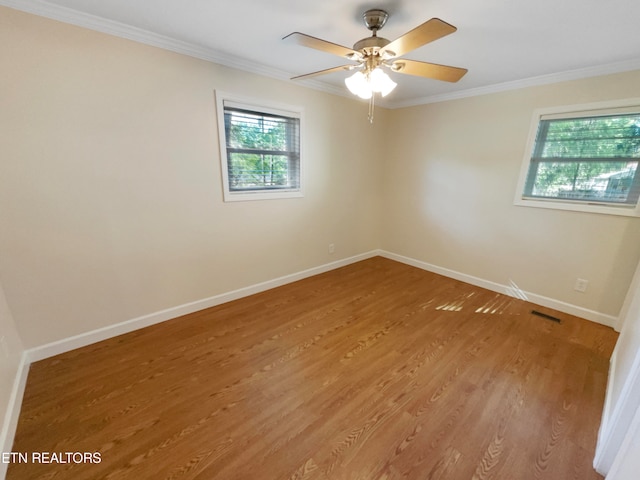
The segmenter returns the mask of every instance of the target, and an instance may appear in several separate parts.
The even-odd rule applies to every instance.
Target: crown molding
[[[208,48],[152,32],[136,27],[65,7],[55,5],[43,0],[0,0],[0,4],[18,10],[115,36],[197,58],[244,70],[249,70],[249,62],[241,60],[213,49]],[[256,73],[277,78],[286,78],[286,73],[263,65],[256,65],[254,69]]]
[[[627,71],[640,70],[640,58],[632,60],[585,68],[532,77],[454,92],[417,98],[408,100],[389,103],[387,108],[396,109],[465,98],[496,93],[513,90],[587,78],[625,72]]]
[[[0,5],[17,10],[122,38],[211,62],[224,66],[275,79],[289,81],[293,74],[253,61],[247,60],[212,49],[159,34],[123,23],[53,4],[44,0],[0,0]],[[295,84],[358,101],[344,88],[326,83],[316,79],[297,80]],[[381,101],[379,105],[384,108],[388,108],[388,102]]]
[[[244,71],[280,80],[289,80],[292,75],[288,72],[262,64],[226,54],[217,50],[155,33],[136,27],[57,5],[52,4],[44,0],[0,0],[0,5],[36,15],[67,23],[185,55]],[[428,96],[394,102],[389,100],[380,100],[379,107],[396,109],[490,94],[530,87],[611,74],[640,69],[640,58],[632,60],[521,79],[448,93]],[[353,98],[343,88],[313,79],[296,82],[306,87],[347,98]]]
[[[41,0],[0,0],[0,5],[21,11],[104,33],[177,53],[189,56],[247,72],[280,80],[289,80],[291,73],[276,69],[263,64],[226,54],[220,51],[152,32],[147,30],[54,4]],[[342,89],[319,81],[310,79],[299,83],[313,89],[320,90],[333,94],[345,95]]]

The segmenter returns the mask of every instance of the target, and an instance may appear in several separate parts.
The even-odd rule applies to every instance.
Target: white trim
[[[16,431],[28,374],[30,362],[27,352],[23,352],[20,359],[10,394],[9,400],[2,424],[2,429],[0,432],[0,452],[11,452]],[[5,478],[8,465],[0,462],[0,478]]]
[[[611,419],[613,407],[613,401],[612,397],[613,391],[611,387],[611,379],[616,378],[617,360],[617,348],[614,348],[609,363],[609,369],[607,377],[607,387],[605,393],[605,397],[600,427],[599,428],[599,438],[602,432],[608,431]],[[598,443],[600,441],[598,437]]]
[[[258,293],[370,258],[380,256],[483,288],[583,318],[612,327],[618,322],[616,317],[532,293],[520,291],[515,292],[513,286],[507,286],[411,258],[382,250],[373,250],[364,253],[242,288],[156,312],[80,334],[26,350],[28,362],[34,362],[107,339],[166,321],[178,317]]]
[[[0,437],[0,448],[4,451],[11,451],[30,364],[65,352],[169,320],[178,317],[271,289],[377,256],[383,257],[474,285],[584,318],[609,326],[615,325],[617,319],[613,317],[542,296],[522,291],[513,286],[503,285],[408,257],[377,249],[260,283],[153,313],[29,349],[23,352],[15,378]],[[7,467],[0,464],[0,478]],[[629,388],[625,384],[624,395]],[[616,418],[617,410],[611,417]]]
[[[514,200],[514,206],[540,208],[556,210],[573,211],[587,213],[603,214],[634,217],[640,217],[640,201],[635,207],[631,206],[612,206],[594,203],[588,203],[564,201],[553,199],[541,200],[517,197]]]
[[[289,73],[252,61],[245,60],[235,56],[226,54],[214,49],[187,42],[130,25],[50,3],[43,0],[0,0],[0,4],[14,9],[115,36],[181,54],[269,77],[285,80],[290,77]]]
[[[50,3],[43,0],[0,0],[0,4],[10,8],[71,24],[193,57],[252,73],[282,80],[290,80],[291,73],[220,52],[216,50],[155,33],[129,25]],[[640,59],[624,61],[538,76],[442,94],[431,95],[393,102],[384,100],[379,103],[381,107],[392,109],[402,108],[497,93],[536,86],[625,72],[640,69]],[[314,79],[308,79],[298,83],[313,89],[344,97],[353,98],[345,88]]]
[[[466,98],[492,94],[538,86],[613,74],[636,70],[640,70],[640,58],[631,60],[613,63],[538,76],[458,91],[395,102],[384,106],[388,108],[403,108]]]
[[[226,54],[217,50],[177,39],[119,22],[58,5],[55,5],[43,0],[0,0],[1,5],[17,10],[74,25],[132,41],[215,63],[221,65],[264,76],[281,80],[290,80],[293,74],[260,63],[253,60],[248,60],[232,55]],[[345,97],[353,97],[344,88],[313,79],[306,79],[300,83],[310,88]]]
[[[261,99],[239,95],[216,89],[215,93],[218,127],[218,132],[223,198],[225,202],[261,200],[270,200],[290,198],[299,198],[304,196],[305,178],[305,153],[304,140],[306,136],[304,132],[305,125],[304,114],[304,108],[300,106],[272,102]],[[231,191],[229,187],[228,164],[224,110],[225,106],[244,108],[261,113],[267,113],[299,119],[299,138],[298,187],[294,188],[271,190],[256,190],[243,192]]]
[[[640,97],[631,98],[582,104],[557,106],[535,109],[532,115],[527,141],[525,148],[513,202],[514,206],[519,206],[541,208],[623,216],[640,217],[640,201],[634,205],[616,205],[593,202],[585,202],[555,199],[536,199],[523,197],[539,124],[545,118],[554,117],[573,118],[582,115],[596,116],[605,114],[609,112],[613,113],[631,109],[637,113],[640,109]]]
[[[621,332],[627,319],[632,315],[632,311],[638,311],[640,314],[640,307],[638,307],[636,302],[640,302],[640,293],[634,293],[636,292],[640,292],[640,261],[639,261],[632,279],[626,296],[622,306],[618,317],[618,321],[615,327],[616,331]]]
[[[325,264],[281,277],[210,297],[163,310],[122,322],[80,334],[43,345],[25,350],[22,354],[15,377],[0,433],[0,452],[10,452],[13,444],[29,369],[31,363],[117,336],[224,303],[254,294],[339,268],[353,263],[377,256],[379,250],[374,250]],[[5,477],[8,465],[0,463],[0,480]]]
[[[386,258],[489,290],[523,300],[599,323],[613,328],[618,322],[616,317],[529,292],[525,292],[508,285],[501,284],[404,256],[382,250],[371,250],[371,251],[259,283],[221,294],[169,308],[87,332],[28,349],[25,353],[27,363],[35,362],[120,335],[163,322],[181,316],[245,297],[323,273],[377,256]]]
[[[624,439],[606,476],[606,480],[624,480],[623,476],[619,478],[617,477],[630,469],[624,466],[626,461],[629,461],[629,459],[637,456],[637,452],[633,451],[634,443],[640,443],[640,407],[635,412],[635,413]],[[632,478],[636,478],[637,473],[636,471]],[[628,479],[632,477],[625,477]]]
[[[594,467],[599,473],[606,475],[610,472],[619,456],[629,430],[629,425],[640,406],[640,352],[636,351],[629,372],[620,380],[616,371],[618,367],[618,351],[622,344],[627,349],[637,348],[637,339],[633,340],[636,329],[635,322],[640,321],[640,263],[635,273],[619,316],[619,320],[615,327],[622,328],[620,337],[610,359],[610,370],[607,383],[607,392],[597,442],[594,460]],[[617,401],[613,405],[612,390],[614,381],[623,382]],[[632,334],[632,341],[631,346],[624,338]]]
[[[78,348],[175,318],[274,288],[351,264],[363,260],[377,256],[379,252],[375,250],[322,265],[228,292],[174,307],[80,334],[27,350],[29,361],[34,362]]]
[[[520,290],[511,285],[504,285],[456,271],[411,258],[385,251],[380,251],[381,256],[425,270],[506,295],[528,301],[535,304],[546,307],[565,313],[583,318],[613,328],[617,323],[617,317],[595,311],[554,299],[533,293]]]
[[[605,405],[612,413],[606,412],[607,422],[602,424],[599,432],[593,466],[598,473],[606,476],[611,468],[627,433],[629,424],[632,420],[640,404],[640,351],[634,359],[631,369],[623,384],[617,405]],[[610,390],[610,381],[606,389]],[[613,378],[611,372],[608,379]]]

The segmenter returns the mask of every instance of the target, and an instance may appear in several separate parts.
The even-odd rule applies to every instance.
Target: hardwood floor
[[[7,479],[260,479],[368,479],[525,480],[538,479],[577,480],[602,479],[591,467],[602,408],[609,360],[617,335],[612,329],[378,257],[102,342],[33,364],[30,371],[13,451],[28,453],[28,462],[10,464]],[[99,452],[101,463],[32,463],[32,452]],[[530,313],[533,308],[563,319],[560,325]]]

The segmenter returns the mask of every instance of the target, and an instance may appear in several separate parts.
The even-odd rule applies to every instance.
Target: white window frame
[[[299,198],[304,196],[304,167],[303,138],[304,112],[302,107],[266,101],[259,99],[237,95],[221,91],[215,91],[216,101],[220,155],[221,173],[223,184],[223,196],[225,202],[259,200],[265,200],[289,198]],[[242,108],[260,113],[280,115],[299,119],[300,123],[299,133],[300,137],[299,142],[300,154],[299,165],[299,186],[295,188],[288,188],[268,190],[258,189],[251,191],[232,191],[229,187],[228,162],[225,129],[224,109],[225,105]]]
[[[640,113],[640,98],[632,98],[623,100],[536,109],[533,114],[519,178],[515,194],[514,205],[532,207],[614,215],[640,217],[640,200],[634,205],[616,205],[604,203],[579,201],[578,200],[540,199],[525,198],[524,193],[531,160],[535,146],[539,123],[542,119],[559,118],[574,118],[578,117],[607,115],[619,113]]]

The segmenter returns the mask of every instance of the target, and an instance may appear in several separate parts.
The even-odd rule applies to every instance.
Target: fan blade
[[[392,63],[391,66],[392,71],[409,75],[413,75],[435,79],[450,82],[456,82],[462,78],[467,73],[468,69],[411,60],[402,59]]]
[[[457,28],[437,18],[433,18],[393,41],[384,47],[380,52],[381,56],[387,55],[387,58],[392,57],[399,57],[413,50],[438,39],[455,32]]]
[[[287,41],[291,41],[303,46],[326,52],[346,58],[356,60],[362,57],[360,53],[350,48],[346,47],[298,32],[294,32],[284,37],[283,40]]]
[[[351,70],[357,66],[355,65],[345,65],[331,68],[302,75],[290,78],[293,80],[297,80],[301,79],[310,78],[316,76],[327,74],[344,70]]]

